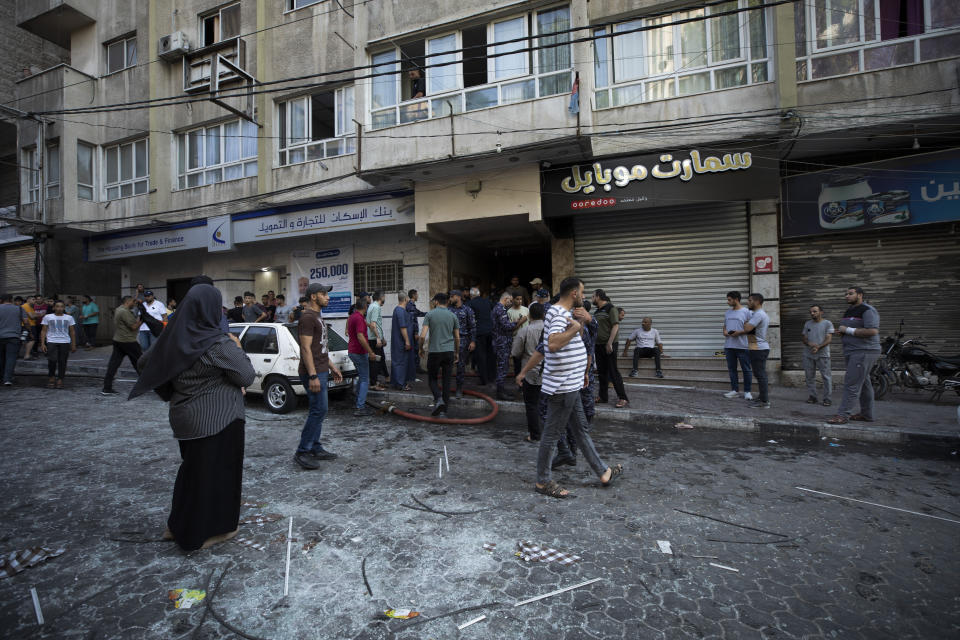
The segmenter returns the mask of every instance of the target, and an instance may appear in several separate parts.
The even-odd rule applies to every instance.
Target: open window
[[[207,46],[239,36],[241,23],[240,2],[222,7],[216,11],[200,16],[200,38],[201,46]]]
[[[293,164],[354,153],[356,149],[356,129],[354,121],[354,88],[349,86],[332,91],[294,98],[278,104],[279,135],[279,165]]]

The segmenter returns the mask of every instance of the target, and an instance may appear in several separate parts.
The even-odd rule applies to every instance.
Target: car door
[[[265,377],[275,368],[279,352],[277,334],[275,328],[271,326],[254,326],[248,327],[241,337],[241,345],[251,362],[256,372],[256,379],[250,387],[251,391],[258,392],[262,390],[262,383]]]

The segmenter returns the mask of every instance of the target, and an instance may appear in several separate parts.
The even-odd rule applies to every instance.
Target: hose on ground
[[[492,407],[490,412],[485,416],[477,418],[444,418],[429,416],[425,416],[402,410],[391,403],[385,402],[379,407],[374,406],[379,410],[417,421],[438,424],[462,424],[473,425],[486,423],[494,419],[499,414],[499,407],[493,398],[481,392],[465,389],[462,394],[473,396],[481,399],[485,401]]]

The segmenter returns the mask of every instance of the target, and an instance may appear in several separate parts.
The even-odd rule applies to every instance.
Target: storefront
[[[783,369],[801,369],[802,346],[798,338],[811,304],[822,304],[827,318],[836,322],[846,308],[843,295],[848,286],[863,286],[867,301],[877,307],[881,318],[881,337],[893,334],[903,321],[903,330],[910,338],[922,337],[932,350],[954,355],[960,350],[960,223],[960,151],[953,150],[794,176],[783,182],[782,233],[780,260],[784,337]],[[842,353],[837,340],[832,349],[836,369]]]
[[[543,216],[556,228],[566,226],[574,238],[574,272],[585,281],[587,289],[604,288],[615,304],[628,312],[621,334],[639,326],[642,316],[651,316],[674,357],[701,358],[714,356],[724,342],[719,330],[726,307],[725,294],[730,290],[750,291],[754,232],[753,213],[772,214],[770,201],[777,193],[776,161],[757,157],[744,149],[678,151],[654,155],[611,158],[585,164],[545,169],[542,174]],[[763,207],[753,206],[762,199]]]
[[[20,235],[14,226],[0,227],[0,291],[16,296],[24,296],[36,294],[36,283],[35,271],[36,257],[36,250],[32,237]]]
[[[413,198],[409,192],[381,194],[371,199],[316,203],[242,213],[168,226],[95,236],[87,241],[86,254],[89,261],[109,260],[122,261],[122,293],[131,293],[140,282],[163,301],[183,292],[191,277],[201,273],[210,276],[223,295],[224,305],[231,306],[234,297],[251,290],[259,299],[269,291],[284,295],[294,305],[310,283],[317,282],[334,286],[326,315],[337,328],[343,324],[356,292],[381,289],[388,293],[384,315],[389,332],[389,315],[397,301],[396,293],[413,288],[425,291],[428,280],[427,242],[414,234]]]

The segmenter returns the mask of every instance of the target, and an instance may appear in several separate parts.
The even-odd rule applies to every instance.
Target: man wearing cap
[[[518,276],[515,275],[511,278],[509,286],[505,288],[505,292],[510,293],[512,297],[520,295],[522,298],[522,303],[525,305],[529,304],[530,300],[530,294],[526,287],[520,286],[520,281]],[[538,288],[537,284],[534,288]],[[534,280],[540,280],[538,278]]]
[[[466,364],[469,354],[473,352],[476,346],[474,339],[476,332],[476,318],[472,309],[463,303],[462,296],[462,291],[455,289],[450,292],[449,309],[456,317],[459,325],[460,341],[459,358],[456,363],[456,399],[462,398],[462,390],[464,381]]]
[[[550,294],[548,290],[544,288],[539,288],[534,292],[535,301],[543,305],[549,305]]]
[[[328,407],[327,385],[330,374],[336,383],[342,382],[342,373],[329,358],[327,329],[322,316],[322,309],[328,305],[331,287],[313,283],[306,288],[307,299],[298,323],[298,331],[301,355],[298,373],[309,398],[309,411],[294,458],[295,462],[305,469],[312,470],[319,468],[321,461],[335,459],[337,454],[325,450],[320,441],[323,423]]]
[[[492,336],[493,348],[496,359],[496,383],[497,387],[496,396],[497,400],[513,400],[513,395],[508,393],[504,385],[507,373],[513,341],[513,332],[528,320],[528,316],[521,316],[517,322],[511,322],[507,313],[507,306],[512,304],[513,295],[507,290],[502,293],[499,302],[494,306],[491,316],[493,325]]]
[[[155,298],[153,292],[149,290],[144,292],[143,308],[153,317],[158,320],[165,323],[167,320],[166,306]],[[152,333],[146,323],[142,323],[140,327],[138,337],[138,341],[143,351],[146,351],[157,339]]]

